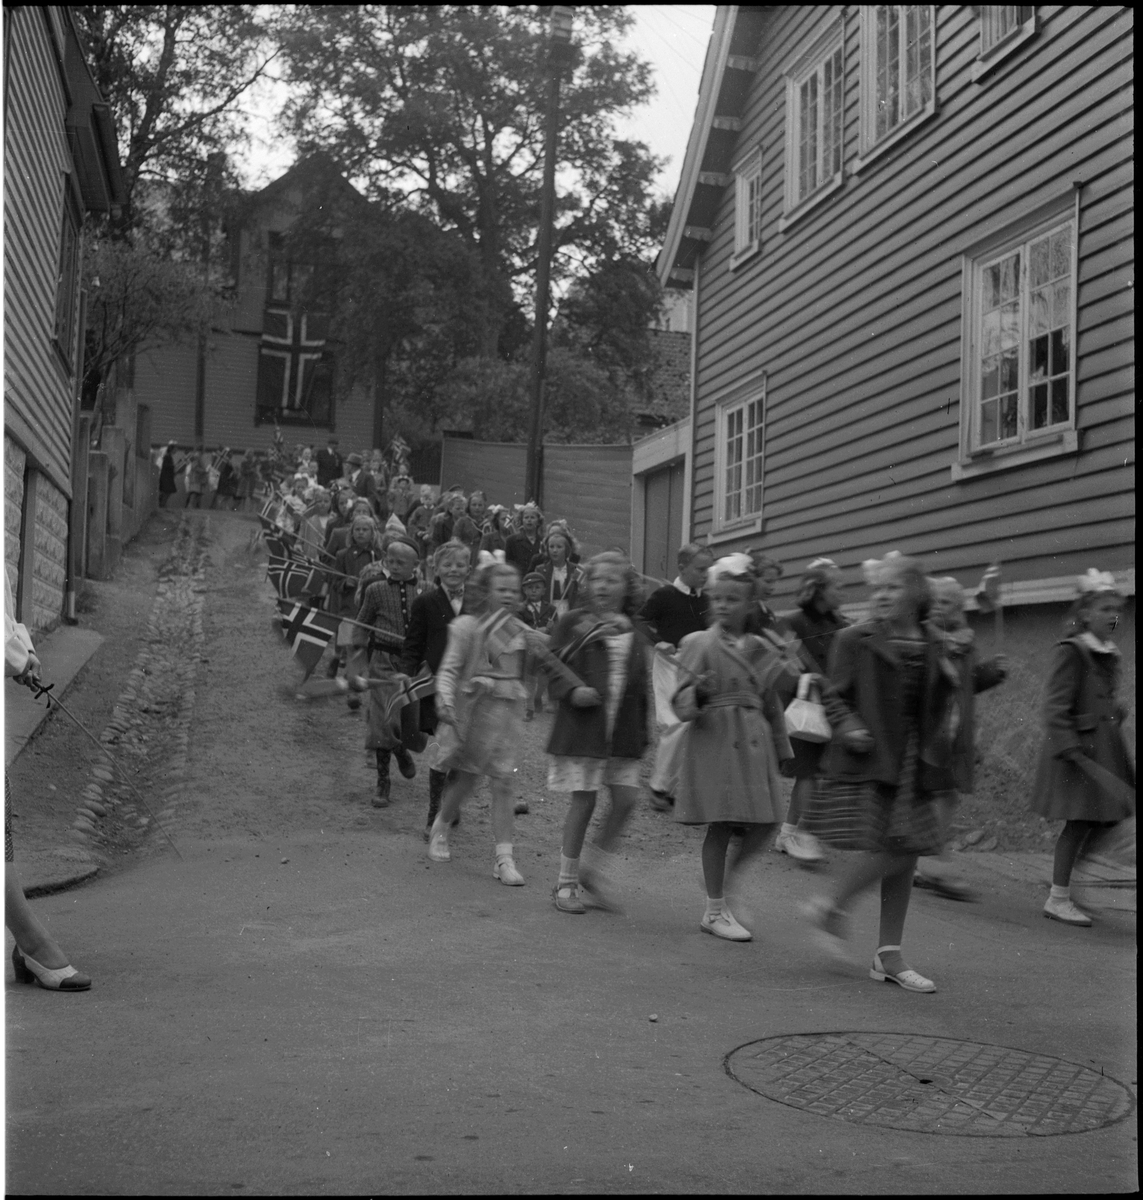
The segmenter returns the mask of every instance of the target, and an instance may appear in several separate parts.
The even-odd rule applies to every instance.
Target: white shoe
[[[788,834],[779,833],[775,842],[775,849],[786,854],[797,862],[810,863],[822,862],[825,856],[818,840],[812,833],[796,829]]]
[[[728,909],[712,915],[704,915],[700,923],[700,928],[704,931],[727,940],[743,942],[752,940],[752,934],[737,922]]]
[[[493,871],[493,876],[498,879],[504,884],[510,886],[523,886],[526,882],[516,867],[512,857],[503,857],[496,861]]]
[[[935,993],[937,989],[935,983],[911,968],[905,967],[900,972],[892,973],[885,970],[881,958],[881,950],[900,950],[899,946],[881,947],[875,955],[870,973],[871,980],[893,982],[905,990],[920,993]]]
[[[1074,904],[1070,898],[1054,898],[1050,895],[1043,908],[1044,916],[1064,923],[1077,926],[1087,927],[1092,925],[1092,919]]]
[[[433,861],[440,862],[449,862],[451,859],[446,832],[430,834],[428,854]]]

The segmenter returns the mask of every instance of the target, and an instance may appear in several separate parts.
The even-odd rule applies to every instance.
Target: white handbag
[[[823,707],[820,702],[810,699],[811,674],[803,673],[799,679],[797,694],[784,711],[787,733],[790,738],[813,743],[828,743],[832,737],[832,732]]]

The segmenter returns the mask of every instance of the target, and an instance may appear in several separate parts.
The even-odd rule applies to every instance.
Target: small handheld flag
[[[340,619],[306,605],[284,599],[279,601],[279,607],[282,613],[282,632],[292,651],[304,668],[303,683],[314,670],[337,631]]]

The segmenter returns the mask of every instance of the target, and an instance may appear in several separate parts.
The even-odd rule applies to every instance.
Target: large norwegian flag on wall
[[[327,349],[328,320],[325,316],[300,309],[267,308],[264,312],[258,379],[258,415],[260,420],[299,421],[328,425],[331,415],[332,385],[332,358]]]

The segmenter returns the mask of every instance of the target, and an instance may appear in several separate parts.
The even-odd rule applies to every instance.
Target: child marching
[[[1048,819],[1066,822],[1056,842],[1051,891],[1043,910],[1046,917],[1071,925],[1091,926],[1091,917],[1072,902],[1070,891],[1072,869],[1083,851],[1090,848],[1093,835],[1134,815],[1135,772],[1124,743],[1121,727],[1128,711],[1116,698],[1121,672],[1120,651],[1111,639],[1124,604],[1112,575],[1092,569],[1078,579],[1078,594],[1070,615],[1068,635],[1055,646],[1044,705],[1045,733],[1033,785],[1031,810]]]
[[[954,577],[929,579],[933,597],[930,623],[944,640],[946,657],[958,677],[958,690],[950,715],[951,757],[945,786],[934,793],[943,844],[940,855],[920,858],[913,885],[931,890],[949,899],[971,901],[977,899],[972,889],[953,869],[948,848],[953,821],[961,794],[973,792],[975,749],[974,695],[1000,684],[1007,676],[1007,658],[1002,653],[982,662],[977,659],[973,633],[964,617],[964,591]]]
[[[731,941],[750,941],[754,935],[734,917],[725,898],[732,890],[727,868],[727,852],[732,833],[741,833],[741,848],[734,861],[735,874],[760,851],[785,813],[778,768],[789,768],[793,757],[774,683],[787,671],[784,659],[757,636],[744,633],[752,607],[754,580],[750,559],[741,553],[718,560],[709,570],[707,588],[713,622],[709,629],[684,637],[679,664],[682,685],[675,698],[675,711],[684,724],[675,819],[684,824],[705,824],[708,828],[701,855],[707,899],[701,930]]]
[[[576,685],[561,676],[549,685],[560,701],[547,749],[552,758],[548,782],[550,789],[572,793],[564,828],[560,868],[552,899],[559,911],[581,915],[586,909],[578,893],[582,887],[599,907],[613,910],[617,907],[608,895],[604,864],[609,860],[638,801],[640,761],[647,744],[649,680],[645,654],[647,642],[631,623],[640,601],[633,567],[623,554],[609,550],[590,559],[583,576],[588,607],[564,615],[553,632],[552,649],[584,684]],[[612,804],[581,872],[580,857],[600,786],[608,785]]]
[[[439,671],[447,645],[449,628],[454,619],[462,614],[465,604],[465,582],[469,574],[470,550],[464,543],[454,540],[439,547],[433,557],[432,571],[436,586],[418,596],[412,604],[401,661],[401,672],[413,678],[424,666],[435,676]],[[429,767],[429,807],[425,830],[426,841],[441,804],[447,773],[439,767]],[[420,701],[420,730],[430,736],[437,732],[438,718],[435,696],[429,695]]]
[[[507,886],[522,886],[525,882],[513,859],[514,820],[512,782],[523,737],[527,643],[526,627],[514,614],[520,603],[519,575],[514,567],[494,561],[480,569],[473,584],[477,614],[457,616],[448,626],[448,643],[437,674],[436,713],[442,726],[440,768],[450,772],[439,811],[430,829],[429,856],[435,862],[451,861],[447,831],[459,814],[462,803],[474,793],[481,776],[489,777],[492,793],[491,814],[494,844],[493,876]]]
[[[375,751],[377,774],[376,793],[372,802],[374,807],[387,807],[390,801],[390,758],[395,756],[402,776],[410,780],[417,772],[410,751],[424,749],[425,740],[419,729],[419,706],[416,702],[399,704],[409,679],[399,670],[411,605],[420,591],[415,578],[419,561],[419,550],[408,538],[396,537],[390,541],[385,554],[386,577],[370,583],[365,588],[355,628],[358,634],[367,626],[370,649],[366,747]]]

